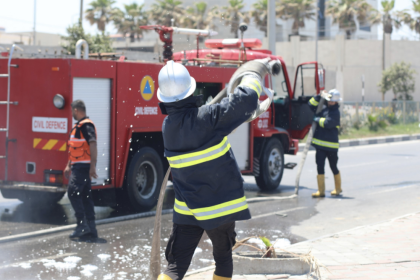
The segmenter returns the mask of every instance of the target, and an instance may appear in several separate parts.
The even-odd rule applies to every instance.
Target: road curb
[[[312,239],[299,242],[291,245],[287,247],[289,249],[302,244],[309,243],[322,239],[327,238],[329,238],[337,235],[346,233],[354,231],[359,229],[373,226],[377,226],[383,224],[389,223],[399,219],[405,218],[410,216],[420,214],[420,212],[413,212],[415,213],[411,213],[396,217],[389,220],[384,221],[377,223],[366,225],[356,227],[346,230],[335,233],[325,235]],[[188,272],[187,272],[185,276],[188,276],[211,270],[215,268],[214,264],[211,266],[205,267],[200,269]]]
[[[64,231],[71,230],[75,228],[76,224],[71,224],[73,225],[69,225],[58,227],[42,230],[31,232],[4,237],[0,238],[0,244],[3,243],[25,239],[35,237],[41,236],[49,234],[56,233]],[[96,225],[108,224],[111,223],[118,222],[135,219],[148,217],[155,216],[156,211],[147,212],[123,216],[104,219],[96,220]],[[173,212],[173,209],[162,210],[162,214],[169,214]]]
[[[408,135],[398,135],[378,137],[366,138],[354,139],[344,140],[340,140],[339,143],[340,148],[360,146],[367,145],[381,144],[407,141],[420,140],[420,134],[416,134],[410,135],[406,134]],[[299,146],[299,151],[303,150],[306,144],[304,143],[300,143]],[[315,148],[311,145],[309,150],[315,150]]]

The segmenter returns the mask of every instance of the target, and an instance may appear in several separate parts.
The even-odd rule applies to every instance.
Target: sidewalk
[[[349,147],[380,144],[397,142],[406,141],[419,140],[420,138],[420,134],[416,134],[410,135],[406,134],[408,135],[398,135],[384,136],[365,138],[355,139],[339,140],[339,144],[340,148]],[[305,147],[306,143],[299,143],[299,151],[303,151],[304,147]],[[311,145],[309,150],[315,150],[315,148]]]
[[[375,279],[398,280],[420,280],[420,212],[402,217],[383,223],[375,225],[360,227],[354,229],[328,236],[295,244],[285,249],[292,252],[305,253],[311,251],[318,261],[327,267],[329,271],[322,269],[322,279],[341,279],[362,280]],[[234,275],[233,279],[239,280],[264,279],[307,279],[306,275]],[[190,280],[211,280],[214,269],[209,269],[200,273],[191,274],[184,278]],[[317,279],[312,276],[308,279]]]

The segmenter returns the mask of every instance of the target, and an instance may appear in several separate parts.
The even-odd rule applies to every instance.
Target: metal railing
[[[343,102],[341,105],[341,117],[349,121],[353,125],[358,124],[363,125],[369,121],[369,116],[372,116],[381,121],[385,121],[391,125],[394,124],[406,124],[419,122],[420,116],[420,102],[414,101],[395,101],[385,102],[380,101],[376,102]]]

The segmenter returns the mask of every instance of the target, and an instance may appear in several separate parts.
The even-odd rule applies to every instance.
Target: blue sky
[[[54,33],[64,35],[66,32],[66,27],[78,21],[80,5],[80,0],[36,0],[37,4],[36,15],[36,30],[40,32]],[[0,0],[0,27],[5,27],[7,32],[33,31],[34,9],[34,0]],[[393,34],[393,39],[407,38],[413,40],[420,38],[405,27]],[[408,9],[411,8],[411,0],[396,0],[396,10]],[[87,21],[83,21],[83,25],[86,31],[90,33],[97,33],[96,27],[90,25]],[[116,6],[122,8],[124,4],[128,4],[133,2],[133,0],[117,0]],[[116,33],[116,31],[112,24],[107,25],[107,32]],[[84,11],[88,7],[91,0],[84,0]],[[134,1],[142,5],[144,0]]]

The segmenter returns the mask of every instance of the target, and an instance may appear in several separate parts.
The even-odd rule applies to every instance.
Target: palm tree
[[[254,3],[253,6],[253,10],[250,11],[250,14],[258,28],[265,33],[265,37],[267,37],[267,31],[268,13],[267,8],[268,10],[268,0],[258,0],[258,2]]]
[[[174,19],[175,23],[179,25],[180,23],[185,21],[185,14],[184,9],[185,8],[181,7],[182,1],[174,0],[157,0],[157,3],[154,3],[150,12],[151,13],[151,17],[154,22],[159,25],[170,26],[172,25],[171,19]]]
[[[299,30],[301,27],[305,27],[305,20],[315,20],[316,12],[315,0],[282,0],[277,3],[277,7],[276,15],[285,20],[293,19],[292,32],[293,35],[299,35]]]
[[[186,10],[186,16],[184,19],[184,23],[183,25],[184,27],[200,29],[215,29],[215,25],[213,22],[213,17],[215,17],[214,13],[215,7],[208,12],[206,14],[207,8],[207,3],[205,2],[197,2],[199,3],[194,3],[194,7],[188,7]]]
[[[91,7],[85,11],[86,15],[85,17],[90,23],[92,25],[96,24],[98,29],[104,33],[105,31],[106,24],[108,24],[111,20],[111,16],[113,11],[113,7],[112,6],[117,1],[111,0],[95,0],[88,4],[91,6]]]
[[[361,25],[375,24],[380,22],[380,16],[377,10],[375,9],[369,4],[364,0],[331,0],[327,9],[326,12],[327,15],[331,15],[333,19],[333,24],[338,24],[341,30],[345,31],[347,39],[350,39],[352,34],[357,30],[356,18]]]
[[[136,38],[139,40],[144,30],[139,28],[139,26],[148,24],[148,13],[143,10],[144,5],[139,5],[134,2],[132,4],[124,5],[125,12],[119,9],[116,9],[113,11],[111,19],[113,20],[114,24],[120,34],[121,33],[125,38],[125,34],[129,34],[130,40],[132,42],[134,42]]]
[[[403,11],[397,13],[398,18],[410,27],[410,29],[420,35],[420,0],[414,0],[412,1],[413,7],[412,11],[416,13],[416,16],[411,16],[413,15],[409,14],[407,10]]]
[[[390,12],[394,9],[395,4],[395,0],[382,0],[381,3],[383,12],[382,14],[383,32],[387,34],[392,34],[393,30],[393,26],[394,27],[398,29],[401,27],[401,22],[398,18],[398,16],[397,16],[399,12],[393,12],[395,13]]]
[[[239,30],[239,26],[241,22],[244,22],[249,23],[250,19],[247,13],[242,11],[244,7],[244,5],[243,0],[229,0],[229,6],[226,6],[222,7],[223,10],[221,14],[220,13],[221,18],[225,21],[225,25],[230,25],[230,30],[234,35],[235,33],[235,38],[239,38],[238,34]]]

